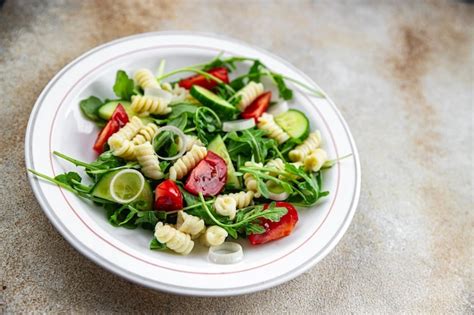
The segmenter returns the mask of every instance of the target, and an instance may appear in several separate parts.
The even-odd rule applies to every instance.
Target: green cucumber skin
[[[235,174],[235,169],[225,146],[225,144],[220,135],[217,135],[208,145],[208,150],[212,151],[224,159],[227,165],[227,179],[226,186],[231,189],[237,189],[241,188],[241,185],[239,179]]]
[[[129,117],[131,117],[136,115],[131,109],[131,103],[127,101],[111,101],[106,103],[99,108],[98,113],[100,117],[106,120],[109,120],[118,104],[122,104],[122,105],[126,111]]]
[[[110,193],[109,189],[110,183],[115,174],[121,171],[119,170],[107,173],[101,177],[99,181],[95,185],[92,190],[92,195],[96,197],[110,201],[115,202]],[[146,181],[142,193],[132,202],[143,201],[145,202],[145,206],[141,207],[140,206],[140,210],[147,211],[152,210],[153,204],[153,193],[150,185],[148,181]]]
[[[280,114],[275,117],[275,121],[291,138],[298,139],[302,140],[307,138],[309,134],[310,130],[310,124],[308,119],[306,115],[302,112],[295,109],[291,109],[286,112],[281,114]],[[301,131],[297,130],[300,132],[295,131],[291,126],[299,126]],[[288,124],[284,123],[288,120],[287,119],[297,118],[293,121]]]
[[[237,111],[237,109],[228,102],[207,89],[195,85],[190,89],[190,94],[199,101],[199,102],[215,111],[217,115],[223,118],[228,118],[228,119],[232,118]]]

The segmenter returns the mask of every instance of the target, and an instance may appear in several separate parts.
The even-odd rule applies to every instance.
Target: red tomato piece
[[[256,99],[241,113],[241,117],[245,119],[254,118],[256,122],[259,117],[268,109],[271,99],[271,91],[269,91],[262,94]]]
[[[179,86],[190,90],[193,85],[197,85],[205,88],[210,90],[211,89],[218,85],[218,83],[211,79],[207,79],[204,75],[198,74],[187,78],[185,78],[179,81]],[[225,83],[229,83],[228,70],[224,67],[217,67],[219,68],[214,68],[206,72],[212,75],[219,79]]]
[[[127,113],[123,106],[119,103],[113,113],[111,117],[111,120],[117,121],[119,125],[120,128],[124,126],[125,124],[129,122],[129,118]]]
[[[94,150],[99,154],[103,153],[104,151],[104,147],[109,137],[120,129],[120,127],[117,121],[113,120],[109,120],[105,127],[101,130],[97,137],[96,141],[93,147]]]
[[[111,117],[111,118],[106,125],[100,132],[93,147],[94,150],[99,154],[103,153],[105,145],[110,136],[116,132],[127,123],[128,123],[129,119],[127,114],[124,108],[121,104],[118,104]]]
[[[170,211],[178,210],[183,208],[183,197],[181,192],[178,186],[171,180],[169,179],[162,182],[156,187],[155,192],[155,199],[154,208],[155,210]]]
[[[227,167],[225,161],[218,155],[209,150],[206,157],[198,163],[198,164],[191,172],[186,181],[184,188],[189,192],[197,196],[201,192],[205,196],[214,196],[220,193],[223,189],[227,179]]]
[[[273,222],[267,219],[261,219],[260,224],[265,227],[266,232],[259,234],[252,234],[248,236],[249,240],[252,245],[264,244],[265,243],[285,237],[290,235],[295,226],[298,221],[298,215],[297,211],[295,207],[289,203],[285,202],[276,202],[275,207],[284,207],[289,211],[277,222]],[[269,204],[266,204],[264,209],[268,208]]]

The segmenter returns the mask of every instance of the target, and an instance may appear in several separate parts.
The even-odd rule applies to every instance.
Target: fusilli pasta
[[[217,213],[223,216],[229,217],[232,221],[235,217],[237,208],[237,204],[235,199],[227,195],[222,195],[217,197],[214,203],[214,207]]]
[[[187,234],[191,235],[191,238],[194,239],[201,235],[205,231],[205,226],[204,222],[201,218],[188,214],[183,211],[178,212],[176,228],[180,231]]]
[[[188,152],[182,157],[177,160],[169,170],[169,178],[173,180],[181,179],[183,177],[193,168],[205,157],[207,153],[207,149],[203,146],[193,145],[192,149]]]
[[[228,235],[227,231],[221,227],[215,225],[207,228],[204,234],[201,235],[200,240],[205,246],[217,246],[222,244],[225,240]]]
[[[309,171],[315,172],[319,171],[328,158],[326,151],[320,148],[318,148],[305,157],[304,162],[304,166],[306,170],[311,170]]]
[[[172,109],[168,106],[169,102],[163,98],[160,98],[155,96],[151,96],[133,95],[132,98],[132,102],[131,107],[133,111],[140,114],[142,113],[146,113],[159,115],[163,115],[168,114]]]
[[[279,171],[281,171],[285,169],[285,165],[283,161],[279,158],[268,161],[265,166],[265,167],[269,168],[273,168]],[[278,174],[274,172],[269,172],[269,175],[274,176],[275,176]]]
[[[158,222],[156,226],[154,235],[158,241],[165,244],[170,249],[180,254],[184,255],[188,255],[194,247],[194,243],[191,239],[190,235],[182,232],[169,225],[165,225],[161,222]]]
[[[191,135],[185,135],[185,151],[189,151],[192,149],[193,145],[204,146],[200,139],[198,137]],[[183,143],[180,142],[179,143],[180,148],[182,144]],[[178,140],[181,141],[181,138]]]
[[[157,125],[153,123],[150,123],[145,126],[141,128],[135,136],[132,141],[135,145],[139,145],[144,143],[147,142],[151,142],[153,138],[157,135],[159,129]]]
[[[321,144],[321,135],[319,130],[316,131],[312,133],[310,133],[308,137],[303,143],[299,145],[294,149],[289,152],[289,156],[290,160],[295,162],[299,161],[303,161],[306,156],[312,151],[313,151],[318,148]]]
[[[132,141],[121,138],[117,138],[117,139],[113,141],[115,148],[111,147],[113,155],[120,157],[127,160],[134,160],[135,158],[135,149],[136,147]]]
[[[259,196],[260,198],[261,194],[258,188],[258,183],[254,176],[252,174],[248,173],[244,173],[243,177],[245,186],[246,187],[248,191],[252,191],[254,193],[254,197],[258,198]],[[243,165],[248,166],[257,166],[261,167],[264,165],[261,163],[257,163],[249,161],[248,161]]]
[[[135,116],[130,119],[131,120],[109,138],[108,141],[109,146],[113,149],[120,147],[123,140],[132,140],[133,138],[143,126],[142,120]]]
[[[262,83],[258,83],[251,81],[244,87],[236,93],[236,97],[239,96],[241,97],[237,107],[240,111],[244,111],[246,107],[247,107],[260,95],[264,92],[264,87]]]
[[[131,140],[143,126],[142,121],[138,117],[134,116],[127,124],[114,134],[108,139],[108,143],[114,155],[129,160],[135,159],[135,144]]]
[[[150,70],[146,69],[141,69],[136,71],[134,75],[134,79],[137,85],[138,85],[144,89],[152,87],[158,88],[160,87],[155,77]]]
[[[136,158],[140,164],[142,173],[149,178],[157,180],[163,178],[163,174],[160,168],[159,161],[157,156],[150,142],[146,142],[135,147],[135,154]]]
[[[253,191],[249,191],[245,192],[246,191],[240,191],[242,192],[227,194],[235,200],[237,205],[237,209],[245,208],[245,207],[249,206],[252,202],[254,197],[254,193]]]
[[[258,126],[258,128],[267,132],[267,136],[271,138],[276,140],[280,145],[289,139],[289,135],[274,121],[274,119],[273,115],[267,113],[263,113],[261,117],[258,120],[257,128]]]

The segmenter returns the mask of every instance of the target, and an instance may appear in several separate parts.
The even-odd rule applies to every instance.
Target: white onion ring
[[[212,262],[218,264],[231,264],[239,262],[243,259],[243,252],[242,247],[240,244],[232,242],[224,242],[223,244],[216,246],[212,246],[209,248],[208,259]]]
[[[289,193],[285,192],[286,191],[278,192],[272,192],[272,186],[275,185],[271,180],[266,182],[266,186],[268,187],[269,195],[269,197],[268,198],[275,201],[281,201],[285,200],[289,197]],[[277,183],[276,185],[278,185]]]
[[[175,134],[180,138],[180,142],[184,145],[180,145],[180,149],[178,153],[175,155],[171,157],[163,157],[157,154],[158,158],[160,159],[169,161],[178,159],[179,158],[185,153],[186,149],[186,142],[187,140],[183,132],[178,128],[174,126],[168,125],[170,126],[164,126],[159,128],[157,134],[157,135],[162,132],[165,131],[169,131]],[[156,136],[153,139],[152,144],[154,148],[154,143]]]
[[[283,113],[288,111],[289,109],[288,103],[286,101],[282,101],[284,102],[281,102],[271,106],[267,111],[268,113],[274,115],[272,116],[276,116]]]
[[[285,200],[289,197],[289,193],[285,192],[279,193],[275,193],[269,192],[269,199],[276,201],[281,201]]]
[[[224,122],[223,125],[222,130],[226,132],[237,131],[239,131],[252,128],[255,126],[255,121],[252,117],[248,119],[243,119],[232,121]]]

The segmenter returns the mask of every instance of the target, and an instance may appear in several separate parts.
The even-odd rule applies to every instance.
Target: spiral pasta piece
[[[151,142],[154,137],[158,134],[158,129],[159,129],[157,125],[153,123],[150,123],[145,126],[139,129],[138,133],[135,136],[132,141],[135,145],[139,145],[144,143],[147,142]]]
[[[131,140],[143,126],[142,121],[137,117],[132,117],[130,121],[123,127],[119,131],[114,134],[108,139],[108,143],[114,155],[121,157],[128,160],[133,160],[135,157],[135,144]]]
[[[258,183],[254,176],[252,174],[248,173],[244,173],[243,177],[244,179],[244,184],[247,190],[253,192],[255,197],[257,198],[261,196],[261,194],[258,188]],[[248,161],[243,165],[248,166],[256,166],[261,167],[264,165],[261,163],[257,163],[249,161]]]
[[[192,149],[193,145],[204,146],[204,145],[201,141],[197,136],[189,135],[185,135],[185,151],[189,151]],[[181,142],[178,142],[179,146],[183,145]],[[178,141],[181,141],[181,138],[177,138],[180,140]]]
[[[134,95],[132,98],[132,102],[131,107],[133,111],[140,114],[142,113],[146,113],[160,115],[164,115],[170,113],[171,109],[168,105],[169,101],[159,97],[154,96],[150,96]]]
[[[134,76],[134,80],[136,83],[138,85],[144,89],[152,87],[159,88],[161,88],[160,87],[155,77],[150,70],[146,69],[140,69],[135,72]]]
[[[240,111],[244,111],[246,107],[247,107],[260,95],[264,92],[264,87],[262,83],[258,83],[251,81],[244,87],[236,93],[236,96],[240,96],[241,97],[239,103],[238,102],[237,107]]]
[[[131,120],[109,138],[108,141],[109,146],[113,149],[118,149],[122,144],[124,140],[132,140],[134,136],[138,133],[141,128],[143,128],[143,122],[137,117],[135,116],[130,119]]]
[[[241,191],[237,193],[232,193],[218,196],[215,201],[214,206],[216,212],[224,216],[228,216],[232,221],[235,217],[236,213],[238,209],[244,208],[248,206],[252,203],[254,196],[254,191]]]
[[[289,152],[289,157],[291,161],[295,162],[300,161],[304,161],[304,158],[312,151],[316,150],[321,144],[321,135],[319,130],[318,129],[317,131],[310,133],[308,137],[303,143],[299,145],[294,149]]]
[[[305,170],[309,170],[310,171],[315,172],[319,171],[328,158],[326,151],[320,148],[318,148],[305,157],[304,162],[304,166]]]
[[[169,225],[165,225],[159,221],[155,227],[155,231],[154,235],[159,242],[166,244],[167,247],[177,253],[184,255],[188,255],[194,247],[194,243],[191,239],[190,235],[182,232]]]
[[[217,197],[214,203],[214,207],[217,213],[223,216],[228,216],[232,221],[235,217],[237,209],[237,203],[235,199],[227,195],[222,195]]]
[[[186,233],[190,235],[192,239],[194,239],[201,235],[205,230],[205,225],[203,220],[199,217],[188,214],[183,211],[179,211],[177,217],[177,222],[176,227],[180,232]]]
[[[182,157],[177,160],[169,170],[169,178],[173,180],[181,179],[183,177],[201,161],[205,157],[207,153],[207,149],[203,146],[193,145],[192,149],[188,152]]]
[[[159,161],[157,156],[150,142],[146,142],[135,147],[135,154],[136,158],[140,164],[142,173],[147,177],[155,180],[163,178],[163,174],[160,168]]]
[[[273,115],[267,113],[263,113],[261,117],[258,120],[257,128],[258,126],[258,128],[267,132],[267,136],[271,138],[277,140],[278,144],[282,144],[283,143],[289,139],[289,135],[274,121],[274,119]]]
[[[225,240],[228,235],[227,231],[221,227],[215,225],[207,228],[204,234],[203,233],[199,239],[203,245],[208,246],[217,246],[222,244]]]
[[[279,158],[268,161],[265,166],[265,167],[270,168],[277,169],[275,170],[281,171],[285,170],[285,164],[282,159]],[[274,172],[269,172],[269,175],[274,176],[275,176],[278,174]]]
[[[115,147],[113,149],[111,146],[113,155],[120,157],[127,160],[134,160],[135,158],[135,151],[136,147],[132,141],[121,138],[119,138],[113,142]]]

